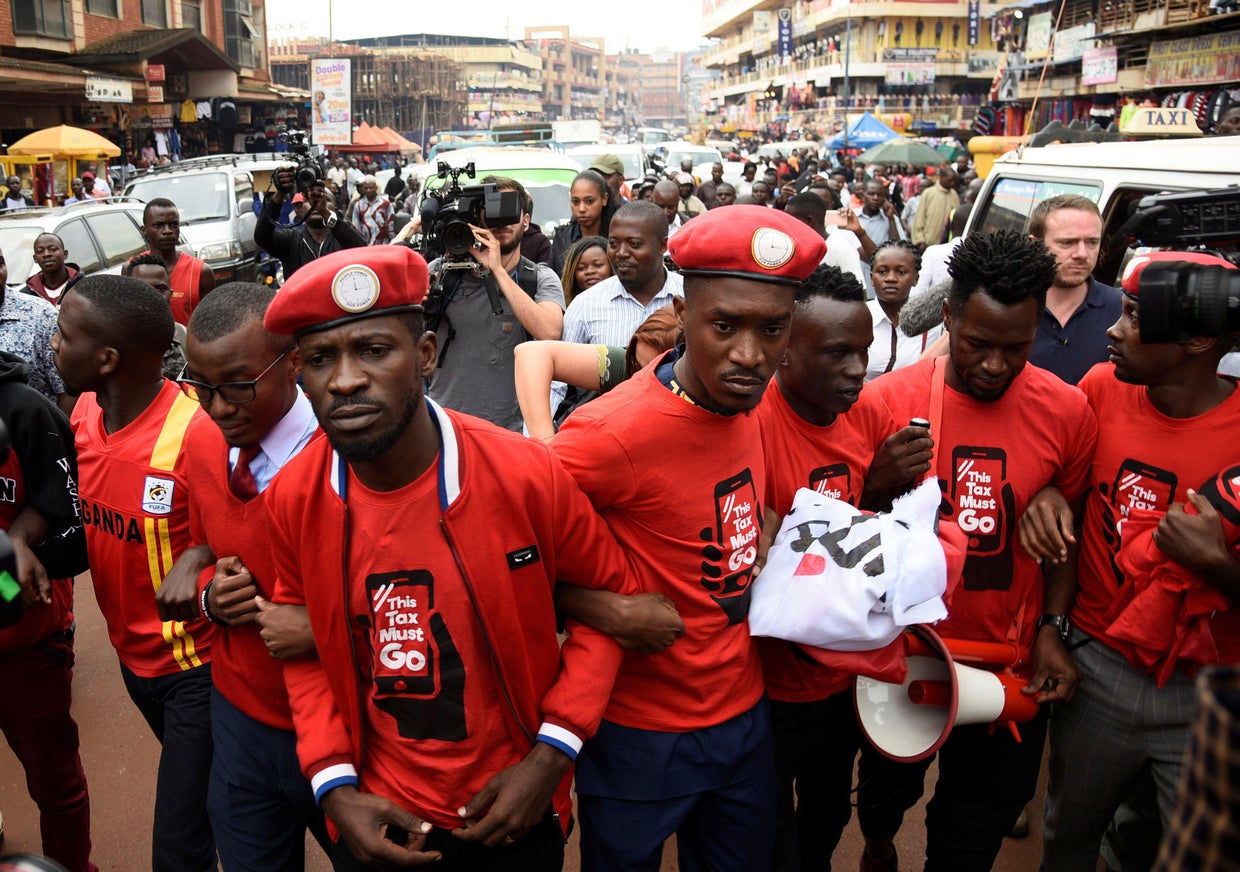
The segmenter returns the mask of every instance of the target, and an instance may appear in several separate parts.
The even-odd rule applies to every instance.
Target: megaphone
[[[927,759],[941,747],[956,724],[1007,722],[1012,725],[1029,721],[1037,715],[1039,706],[1035,698],[1020,692],[1026,682],[1005,668],[1026,659],[1021,646],[1005,643],[980,643],[967,640],[944,640],[927,625],[912,625],[904,635],[908,676],[900,685],[858,675],[854,690],[856,712],[865,735],[882,754],[898,762],[913,762]],[[1003,666],[1005,671],[994,671],[961,664],[958,659]]]

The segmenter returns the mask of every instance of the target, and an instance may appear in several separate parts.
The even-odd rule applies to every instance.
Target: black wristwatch
[[[1049,625],[1055,628],[1062,641],[1066,643],[1071,627],[1069,616],[1065,615],[1047,613],[1040,616],[1036,624],[1035,631],[1039,631],[1043,627]]]

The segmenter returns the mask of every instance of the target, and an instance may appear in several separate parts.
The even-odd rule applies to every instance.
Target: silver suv
[[[33,259],[34,241],[43,233],[54,233],[60,237],[68,254],[67,261],[77,265],[85,275],[97,272],[119,273],[121,265],[130,258],[149,248],[141,232],[144,203],[128,198],[120,197],[53,208],[39,208],[0,215],[0,246],[8,264],[8,288],[19,289],[40,269]]]
[[[296,163],[291,156],[232,154],[191,159],[152,170],[130,181],[125,190],[126,195],[146,201],[161,197],[171,200],[179,210],[182,232],[196,256],[205,260],[215,273],[217,285],[230,281],[255,281],[260,253],[254,238],[256,215],[254,209],[254,192],[266,190],[270,174],[278,166]]]

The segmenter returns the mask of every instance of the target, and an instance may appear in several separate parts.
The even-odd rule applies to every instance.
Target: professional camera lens
[[[445,249],[450,254],[460,256],[468,253],[475,243],[475,239],[471,225],[465,218],[458,215],[444,221],[439,234]]]
[[[1144,343],[1161,343],[1184,341],[1196,336],[1219,336],[1240,331],[1240,271],[1220,266],[1176,263],[1154,263],[1146,267],[1139,276],[1138,293],[1140,304],[1140,336]]]

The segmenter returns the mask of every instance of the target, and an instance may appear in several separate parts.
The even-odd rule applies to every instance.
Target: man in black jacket
[[[311,206],[304,222],[287,228],[279,223],[280,211],[286,197],[292,194],[295,182],[294,167],[282,167],[276,171],[275,190],[267,196],[255,228],[255,241],[259,247],[282,262],[285,280],[300,267],[321,256],[343,249],[366,246],[366,241],[336,209],[333,194],[321,185],[313,185],[305,195]]]

